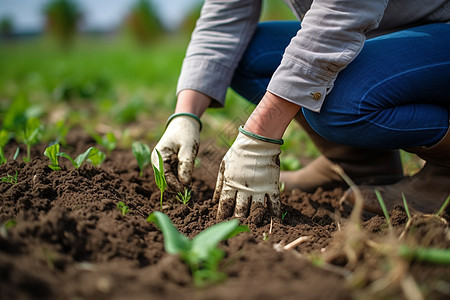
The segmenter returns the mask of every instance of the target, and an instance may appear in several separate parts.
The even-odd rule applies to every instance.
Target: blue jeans
[[[431,24],[399,31],[367,40],[362,50],[355,60],[339,73],[332,90],[326,97],[322,110],[319,114],[303,108],[303,112],[311,127],[323,137],[334,142],[363,148],[382,149],[396,149],[417,146],[431,146],[443,138],[449,127],[450,87],[450,24]],[[235,73],[231,85],[234,90],[246,99],[256,104],[262,98],[271,77],[280,62],[285,48],[300,27],[300,23],[292,21],[266,22],[260,24]]]

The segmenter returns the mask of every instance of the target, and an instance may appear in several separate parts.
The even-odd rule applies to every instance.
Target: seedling
[[[449,195],[444,202],[440,209],[436,212],[436,216],[441,216],[445,210],[448,205],[450,201],[450,195]]]
[[[20,147],[17,147],[15,153],[13,157],[13,160],[16,160],[18,156],[20,151]]]
[[[152,164],[154,172],[156,185],[157,185],[161,192],[160,201],[161,210],[162,212],[163,193],[167,186],[167,184],[164,173],[164,170],[162,157],[160,153],[156,148],[155,150],[158,156],[159,162],[159,169],[154,165]]]
[[[54,145],[47,147],[44,152],[44,155],[50,159],[51,164],[48,165],[49,168],[56,171],[56,170],[60,170],[62,168],[59,166],[58,157],[59,159],[58,154],[60,149],[60,145],[58,144],[54,144]]]
[[[130,212],[129,211],[129,207],[124,204],[124,202],[120,201],[121,202],[117,203],[117,207],[121,212],[123,217],[126,213]]]
[[[31,147],[39,141],[39,137],[41,129],[41,125],[38,119],[32,118],[28,119],[24,129],[23,129],[21,133],[21,137],[26,146],[27,153],[23,160],[25,161],[23,162],[29,162],[31,161],[31,157],[30,153],[31,151]]]
[[[182,192],[178,192],[178,195],[175,196],[178,201],[179,201],[185,205],[190,201],[191,197],[191,193],[192,191],[186,188],[185,187],[184,194],[180,193]]]
[[[69,131],[69,127],[67,126],[66,125],[64,120],[57,121],[56,124],[57,142],[64,146],[66,146],[67,145],[66,140],[65,138]]]
[[[407,202],[405,197],[402,191],[402,197],[404,206],[408,219],[409,222],[411,220],[411,216]]]
[[[388,223],[389,230],[392,230],[392,225],[390,219],[390,217],[385,204],[380,193],[377,189],[375,189],[375,193],[382,209],[384,215],[386,219],[387,225]]]
[[[283,222],[288,212],[287,211],[283,213],[282,214],[282,220]]]
[[[15,176],[14,176],[7,174],[6,175],[6,176],[0,178],[2,183],[3,182],[4,182],[12,184],[12,185],[17,184],[18,180],[18,171],[16,171]]]
[[[186,236],[180,233],[165,214],[156,211],[147,218],[147,222],[154,222],[163,233],[165,250],[170,254],[177,255],[188,265],[192,273],[195,285],[200,286],[221,281],[225,279],[226,275],[218,270],[220,262],[224,257],[224,251],[218,248],[219,242],[232,237],[243,232],[249,231],[248,227],[244,225],[239,225],[239,221],[235,219],[213,225],[200,233],[191,240]]]
[[[74,159],[67,154],[63,152],[57,153],[57,156],[60,156],[65,158],[71,161],[72,165],[77,169],[79,169],[83,163],[86,160],[96,167],[101,165],[105,158],[105,154],[99,150],[100,149],[94,147],[90,147],[83,153],[79,155]]]
[[[101,136],[96,134],[92,134],[92,136],[96,141],[96,142],[107,150],[107,153],[109,153],[115,149],[117,145],[117,140],[115,136],[112,132],[108,132],[105,136]]]
[[[143,176],[143,172],[145,168],[151,161],[151,153],[150,149],[147,145],[140,142],[134,142],[132,145],[132,151],[137,161],[140,170],[139,175],[141,177]]]
[[[1,130],[0,131],[0,165],[3,164],[4,164],[8,161],[7,160],[4,155],[4,148],[9,141],[9,140],[11,136],[9,132],[7,130],[3,129]]]

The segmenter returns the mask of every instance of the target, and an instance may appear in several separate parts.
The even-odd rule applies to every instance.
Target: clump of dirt
[[[374,265],[383,262],[384,254],[370,256],[359,252],[356,266],[348,267],[346,257],[325,264],[319,263],[314,266],[312,257],[321,258],[321,253],[340,245],[337,237],[345,226],[351,207],[341,207],[338,202],[343,193],[341,189],[330,191],[318,190],[312,194],[295,191],[286,191],[281,194],[284,220],[273,219],[266,213],[255,213],[240,222],[250,225],[251,231],[222,242],[220,246],[227,254],[220,268],[229,277],[226,281],[204,288],[194,287],[189,269],[176,257],[164,252],[163,235],[156,226],[145,221],[152,211],[160,210],[159,203],[160,193],[155,184],[151,168],[146,169],[143,176],[139,178],[139,168],[130,149],[114,150],[99,169],[86,164],[77,170],[61,158],[62,171],[53,171],[47,166],[49,162],[43,154],[45,145],[33,147],[31,163],[23,163],[20,156],[15,162],[11,156],[18,144],[7,145],[8,163],[0,167],[0,176],[18,173],[18,184],[0,183],[0,271],[0,299],[162,299],[282,299],[350,299],[372,291],[363,289],[379,279],[381,273],[373,274]],[[175,200],[171,194],[165,192],[163,210],[182,234],[192,237],[215,223],[218,203],[212,199],[220,160],[227,149],[210,150],[211,143],[199,150],[200,166],[195,169],[191,200],[186,206]],[[449,297],[450,267],[417,262],[405,266],[419,286],[425,286],[424,294],[430,299]],[[410,243],[447,249],[450,245],[446,226],[438,222],[416,226],[405,235],[404,240]],[[384,217],[364,215],[361,230],[365,240],[379,242],[389,234]],[[77,155],[95,144],[86,134],[78,132],[69,133],[67,153]],[[407,216],[400,208],[393,212],[392,221],[397,234],[406,226]],[[288,251],[276,250],[301,236],[309,236],[307,240]],[[129,207],[129,212],[124,215],[116,208],[119,200]],[[370,275],[361,277],[370,281],[363,283],[354,279],[356,271]],[[400,289],[392,289],[390,296],[399,297],[405,293]]]

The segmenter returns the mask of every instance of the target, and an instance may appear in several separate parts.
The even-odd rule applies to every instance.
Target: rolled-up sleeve
[[[183,89],[192,89],[203,93],[209,96],[214,100],[211,106],[219,106],[224,104],[226,92],[238,63],[251,39],[257,26],[261,10],[261,0],[234,0],[224,1],[206,0],[203,6],[201,14],[186,52],[177,86],[177,94]]]
[[[343,69],[356,57],[361,50],[365,41],[365,33],[377,27],[382,17],[388,1],[384,0],[372,0],[368,1],[356,0],[342,0],[338,1],[324,0],[315,0],[303,18],[301,28],[286,49],[280,65],[275,72],[267,88],[270,92],[294,103],[316,112],[320,111],[326,94],[330,92],[337,75]]]

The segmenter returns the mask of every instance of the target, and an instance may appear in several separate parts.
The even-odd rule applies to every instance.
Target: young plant
[[[406,200],[406,196],[405,198],[403,191],[402,193],[402,197],[404,206],[408,219],[409,222],[411,220],[411,216],[410,211]]]
[[[129,207],[124,204],[124,202],[120,201],[121,202],[117,203],[117,207],[121,212],[123,217],[126,213],[130,212],[129,211]]]
[[[150,148],[146,144],[139,142],[134,142],[132,145],[132,151],[137,161],[140,170],[139,175],[141,177],[143,176],[143,172],[145,168],[151,161],[151,153]]]
[[[378,200],[382,209],[384,215],[390,231],[392,231],[392,225],[390,219],[390,217],[383,199],[380,193],[377,189],[375,189],[375,193]]]
[[[16,160],[18,156],[20,151],[20,147],[17,147],[14,155],[13,158],[14,162]]]
[[[185,187],[184,194],[180,193],[182,192],[178,192],[178,195],[175,196],[178,201],[179,201],[185,205],[190,201],[191,197],[191,193],[192,191],[186,188]]]
[[[437,215],[438,217],[442,215],[449,204],[450,202],[450,194],[446,199],[443,204],[440,208],[436,213],[436,217]]]
[[[3,182],[4,182],[12,184],[12,185],[17,184],[18,180],[18,171],[16,171],[15,176],[14,176],[7,174],[6,175],[6,176],[0,178],[2,183]]]
[[[79,169],[83,163],[86,160],[96,167],[101,165],[103,162],[105,158],[105,154],[99,150],[100,149],[94,147],[90,147],[83,153],[79,155],[74,159],[67,154],[63,152],[57,153],[57,156],[60,156],[65,158],[71,161],[72,165],[77,169]]]
[[[243,225],[239,225],[239,221],[235,219],[213,225],[200,233],[191,240],[177,230],[168,217],[163,213],[156,211],[147,218],[147,222],[154,222],[163,233],[165,250],[170,254],[177,255],[188,265],[192,273],[195,286],[202,286],[208,284],[218,282],[226,278],[225,274],[219,271],[219,266],[220,262],[224,257],[224,251],[218,248],[219,242],[232,237],[242,232],[250,231],[248,227]]]
[[[59,166],[58,157],[59,159],[58,154],[60,149],[60,145],[58,144],[54,144],[54,145],[47,147],[44,152],[44,155],[49,158],[50,162],[51,163],[47,166],[53,170],[59,170],[62,168]]]
[[[117,145],[117,140],[115,136],[112,132],[108,132],[105,136],[101,136],[96,134],[92,134],[92,136],[96,141],[96,142],[107,150],[107,153],[109,153],[115,149]]]
[[[1,130],[0,131],[0,165],[3,164],[5,164],[7,161],[6,157],[4,155],[4,148],[9,141],[11,137],[10,133],[7,130],[3,129]]]
[[[160,153],[156,148],[155,150],[158,156],[159,162],[159,169],[154,165],[152,164],[154,172],[156,185],[157,185],[161,192],[160,201],[161,210],[162,212],[163,193],[167,186],[167,184],[164,173],[164,170],[162,157]]]
[[[31,118],[27,120],[25,127],[22,131],[21,134],[22,141],[24,142],[26,146],[27,154],[25,158],[24,157],[24,162],[30,162],[31,158],[30,154],[32,146],[39,142],[39,136],[41,132],[41,125],[39,120],[34,118]]]
[[[288,212],[289,211],[284,211],[286,212],[282,213],[282,220],[283,222],[286,217]]]

